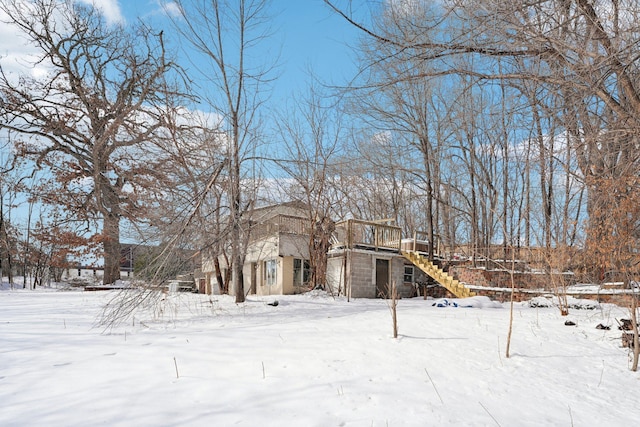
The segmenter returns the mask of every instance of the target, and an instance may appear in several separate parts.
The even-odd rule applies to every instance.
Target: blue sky
[[[309,68],[324,82],[340,85],[346,83],[354,74],[356,69],[349,45],[356,46],[359,35],[358,30],[348,24],[345,20],[334,13],[324,4],[323,0],[273,0],[270,8],[273,14],[272,25],[273,37],[265,41],[268,51],[280,50],[279,77],[273,86],[274,91],[272,101],[279,102],[284,100],[293,92],[303,92],[310,80]],[[167,19],[162,15],[161,0],[75,0],[79,2],[96,4],[103,12],[108,22],[134,22],[138,17],[169,29]],[[0,60],[7,71],[20,68],[24,73],[26,64],[30,63],[28,56],[33,50],[24,46],[24,42],[9,25],[0,25]],[[37,69],[30,69],[31,74],[37,74]]]
[[[353,45],[357,38],[356,30],[340,17],[336,16],[321,0],[309,0],[305,1],[288,1],[283,8],[283,13],[279,16],[283,41],[283,77],[278,86],[285,87],[291,82],[292,88],[302,89],[307,82],[306,76],[307,68],[311,67],[320,77],[327,81],[340,84],[345,82],[352,77],[355,69],[352,53],[347,45]]]
[[[274,92],[272,100],[277,102],[285,100],[293,92],[303,92],[310,81],[309,72],[310,68],[324,83],[343,84],[351,78],[356,71],[350,46],[357,44],[358,31],[326,6],[322,0],[273,0],[270,10],[273,15],[272,29],[274,35],[264,42],[268,51],[280,51],[280,56],[277,81],[273,85]],[[119,8],[121,16],[129,22],[139,17],[157,22],[161,25],[163,20],[157,0],[97,0],[105,10],[114,11]]]

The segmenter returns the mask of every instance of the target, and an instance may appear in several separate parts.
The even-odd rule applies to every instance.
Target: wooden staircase
[[[466,286],[434,264],[429,259],[418,253],[413,251],[401,251],[402,255],[452,293],[458,298],[465,298],[475,296],[475,293],[470,290]]]

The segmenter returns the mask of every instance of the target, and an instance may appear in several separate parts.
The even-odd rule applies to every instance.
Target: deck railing
[[[264,222],[254,224],[251,228],[250,240],[253,242],[263,239],[267,237],[285,233],[287,234],[308,235],[310,234],[310,222],[308,219],[289,215],[277,215]]]
[[[429,232],[420,230],[415,230],[412,237],[403,239],[402,249],[425,253],[429,252],[430,239],[429,238]],[[436,257],[443,257],[446,253],[446,249],[438,234],[433,234],[434,245],[433,246],[433,255]]]
[[[332,248],[345,248],[352,249],[356,248],[377,250],[382,249],[399,251],[402,237],[402,231],[400,227],[393,226],[362,220],[351,219],[336,223],[335,231],[331,240]]]

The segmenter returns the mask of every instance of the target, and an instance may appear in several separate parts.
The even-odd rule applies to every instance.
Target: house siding
[[[293,257],[309,259],[309,235],[300,235],[283,233],[279,235],[278,250],[278,255],[285,257]]]
[[[293,264],[294,256],[288,256],[281,258],[279,265],[283,266],[279,270],[280,276],[280,281],[282,288],[282,294],[289,295],[294,294],[293,277]]]

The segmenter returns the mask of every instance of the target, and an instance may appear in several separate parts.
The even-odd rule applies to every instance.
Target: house
[[[253,209],[248,215],[247,226],[249,231],[243,272],[244,288],[246,293],[260,295],[276,295],[300,293],[306,291],[309,275],[310,209],[301,202],[291,202]],[[208,293],[219,293],[213,257],[203,256],[202,272],[204,277],[204,286],[200,285],[200,289]],[[224,257],[219,257],[223,278],[229,268]]]
[[[373,221],[350,219],[335,224],[332,228],[329,247],[326,252],[326,283],[328,291],[356,298],[370,298],[385,297],[389,295],[389,284],[394,284],[400,297],[411,297],[417,294],[419,285],[437,282],[446,290],[459,297],[466,297],[472,294],[465,286],[442,270],[438,265],[428,259],[424,251],[424,244],[416,239],[402,239],[402,228],[388,224],[391,220]],[[243,281],[246,294],[265,295],[277,295],[301,293],[309,290],[311,243],[318,240],[311,238],[311,209],[298,201],[254,209],[247,215],[246,227],[249,231],[243,268]],[[202,270],[203,278],[199,283],[200,292],[219,293],[215,267],[216,257],[203,257]],[[225,256],[217,256],[223,279],[228,271]]]

